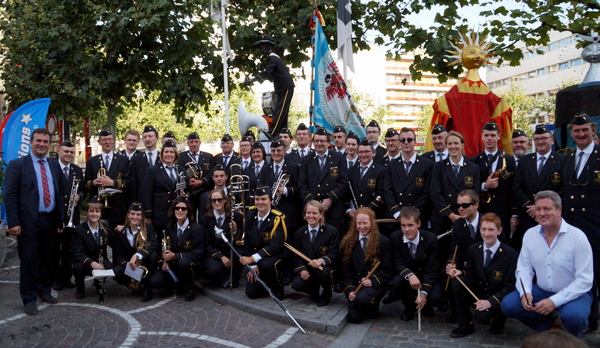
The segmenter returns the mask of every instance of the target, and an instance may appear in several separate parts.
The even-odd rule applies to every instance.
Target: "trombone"
[[[249,191],[249,176],[241,174],[231,175],[229,186],[228,184],[228,194],[230,199],[232,215],[233,220],[234,212],[241,209],[242,217],[242,233],[232,237],[236,245],[243,245],[243,240],[245,235],[246,215],[246,204],[247,194]],[[230,170],[233,174],[235,166],[239,167],[237,172],[241,173],[242,169],[241,164],[235,163],[231,165]],[[237,203],[236,194],[239,194],[239,198],[240,202]]]

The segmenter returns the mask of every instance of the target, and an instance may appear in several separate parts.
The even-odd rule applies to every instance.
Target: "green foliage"
[[[380,126],[382,135],[380,140],[384,140],[385,131],[392,126],[392,121],[387,117],[389,113],[385,106],[378,103],[373,95],[365,91],[358,90],[351,86],[350,89],[350,93],[354,101],[362,119],[366,126],[371,120],[377,121]]]
[[[433,107],[431,103],[431,105],[427,105],[423,108],[423,112],[417,117],[415,121],[417,125],[418,129],[416,133],[417,133],[417,138],[421,139],[425,139],[429,132],[430,127],[433,114]]]

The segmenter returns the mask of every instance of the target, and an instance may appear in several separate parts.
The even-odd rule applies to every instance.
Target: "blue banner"
[[[322,28],[318,20],[315,20],[316,24],[315,35],[315,60],[314,103],[313,122],[317,125],[324,128],[332,135],[335,126],[344,126],[347,131],[352,131],[357,134],[360,139],[365,138],[366,134],[363,122],[353,101],[346,84],[333,58]]]

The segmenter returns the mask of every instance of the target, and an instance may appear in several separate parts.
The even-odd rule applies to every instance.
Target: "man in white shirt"
[[[541,191],[535,196],[536,217],[539,224],[526,232],[518,261],[516,275],[516,284],[517,290],[506,296],[502,303],[502,311],[508,318],[516,318],[532,329],[541,332],[560,325],[552,314],[556,310],[560,311],[561,322],[571,334],[579,337],[587,327],[592,302],[591,289],[593,281],[592,249],[585,234],[580,230],[567,223],[561,218],[562,209],[560,196],[555,191]]]

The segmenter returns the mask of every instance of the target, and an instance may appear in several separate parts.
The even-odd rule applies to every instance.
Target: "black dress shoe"
[[[382,303],[385,304],[390,304],[400,299],[400,295],[394,290],[390,290],[390,292],[383,298]]]
[[[54,282],[53,286],[53,290],[58,291],[60,291],[64,289],[64,286],[59,282]]]
[[[194,290],[190,290],[186,295],[185,297],[185,301],[192,301],[194,300],[196,296],[196,292]]]
[[[68,281],[63,284],[64,288],[75,288],[76,286],[73,282],[69,280],[70,281]]]
[[[413,319],[414,317],[414,312],[409,310],[407,310],[405,309],[400,316],[400,320],[405,321],[409,321]]]
[[[334,287],[333,291],[337,293],[342,293],[342,288],[340,284],[335,284]]]
[[[56,298],[49,294],[39,296],[39,297],[42,301],[42,302],[50,304],[57,304],[58,302],[58,300]]]
[[[141,301],[144,302],[150,301],[153,297],[153,294],[152,289],[148,289],[143,293]]]
[[[33,301],[31,301],[24,305],[24,313],[31,316],[36,315],[38,315],[39,312],[38,311],[35,300]]]
[[[474,333],[474,325],[472,324],[468,324],[464,326],[459,326],[459,327],[451,331],[450,336],[450,337],[455,338],[459,338],[464,337],[470,334]]]
[[[239,288],[239,278],[238,280],[234,279],[232,283],[232,287],[235,288]]]
[[[452,313],[446,317],[444,321],[451,324],[459,322],[458,321],[457,315],[456,313]]]
[[[284,300],[285,296],[283,291],[273,291],[273,295],[279,300]]]
[[[323,300],[321,299],[317,301],[317,306],[320,307],[326,306],[330,303],[329,302],[328,300]]]
[[[435,317],[435,313],[433,307],[429,306],[426,306],[422,309],[422,313],[424,317],[430,318]]]
[[[85,298],[85,289],[83,288],[77,288],[76,291],[76,297],[77,299],[81,299]]]

